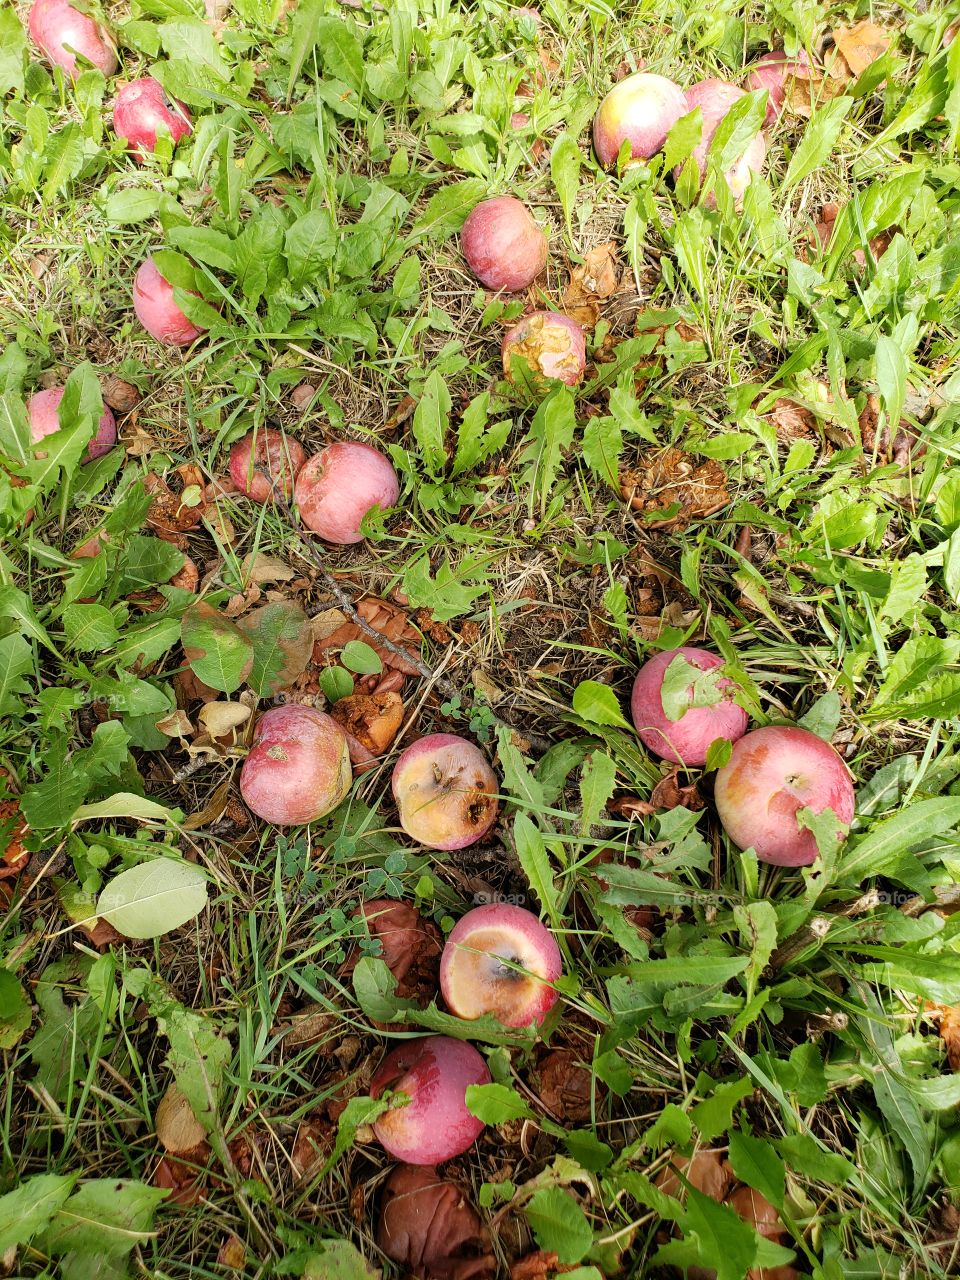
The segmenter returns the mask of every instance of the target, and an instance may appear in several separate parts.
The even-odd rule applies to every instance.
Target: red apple
[[[736,740],[745,733],[748,721],[747,712],[733,701],[730,692],[737,686],[727,678],[717,681],[717,692],[726,691],[714,705],[691,706],[673,721],[663,708],[662,687],[667,669],[679,657],[701,671],[712,671],[724,665],[721,657],[706,650],[690,646],[659,653],[648,660],[640,670],[634,682],[631,701],[632,718],[640,738],[648,749],[664,759],[688,766],[700,766],[706,762],[708,748],[714,740],[723,738]],[[695,690],[691,683],[688,693],[694,701]]]
[[[79,11],[64,0],[34,0],[29,16],[29,30],[31,38],[53,64],[60,66],[71,80],[77,80],[83,69],[77,61],[77,54],[96,67],[106,76],[112,75],[117,66],[116,44],[111,32],[86,14]]]
[[[722,80],[711,78],[695,84],[686,90],[687,111],[700,107],[703,121],[701,139],[692,153],[702,181],[706,173],[708,153],[715,134],[721,122],[735,103],[745,95],[745,91]],[[723,175],[735,200],[740,203],[753,173],[761,173],[766,157],[766,142],[762,133],[758,131],[741,156]],[[711,191],[704,203],[709,207],[715,207],[715,197]],[[679,176],[680,170],[678,165],[674,175]]]
[[[656,74],[641,72],[627,77],[614,86],[602,101],[593,123],[594,148],[601,165],[607,168],[615,163],[624,142],[629,141],[633,161],[647,161],[662,148],[673,124],[689,111],[683,91],[669,79]]]
[[[754,66],[748,69],[745,84],[748,92],[766,88],[768,92],[768,100],[764,124],[768,128],[775,123],[782,111],[785,98],[785,82],[791,77],[797,76],[807,78],[811,66],[809,56],[801,49],[792,59],[782,50],[772,50],[761,55]]]
[[[848,769],[833,747],[811,732],[799,727],[771,726],[754,730],[735,742],[729,762],[718,771],[715,786],[715,802],[720,819],[731,840],[742,849],[754,848],[760,861],[780,866],[811,865],[819,854],[812,831],[799,828],[796,815],[802,807],[818,814],[829,807],[844,828],[852,821],[855,809],[854,792]],[[845,836],[845,830],[838,825],[838,835]]]
[[[435,1035],[404,1042],[388,1054],[370,1082],[370,1095],[378,1099],[387,1089],[408,1095],[409,1101],[384,1113],[373,1125],[374,1133],[388,1153],[396,1159],[415,1165],[434,1165],[463,1153],[474,1143],[485,1126],[467,1110],[465,1097],[468,1085],[489,1083],[491,1079],[485,1060],[471,1044],[449,1037]]]
[[[539,1025],[558,999],[552,986],[562,973],[561,953],[553,935],[530,910],[508,903],[492,903],[469,910],[452,929],[442,953],[440,973],[441,992],[451,1012],[464,1019],[476,1019],[489,1012],[507,1027],[524,1027],[535,1021]]]
[[[36,443],[60,429],[58,408],[65,391],[64,387],[58,386],[33,394],[27,403],[27,411],[30,422],[32,442]],[[114,416],[109,407],[105,407],[99,422],[98,431],[88,445],[84,460],[88,462],[110,451],[117,442],[117,430]]]
[[[517,292],[527,287],[545,268],[547,260],[547,238],[522,202],[514,197],[506,196],[485,200],[476,206],[465,221],[461,233],[461,247],[470,270],[483,285],[495,291]]]
[[[256,502],[263,504],[274,500],[275,484],[288,500],[293,494],[295,477],[305,462],[306,454],[300,443],[279,430],[261,427],[234,443],[229,454],[229,475],[237,490]]]
[[[399,497],[399,485],[395,471],[387,458],[372,446],[352,441],[340,441],[330,445],[305,462],[297,474],[294,493],[301,517],[307,527],[329,542],[345,545],[362,541],[361,524],[364,517],[373,507],[385,509],[395,506]]]
[[[535,380],[557,379],[569,386],[575,386],[583,379],[586,361],[585,338],[581,326],[565,315],[551,311],[537,311],[523,318],[506,332],[502,341],[502,358],[505,375],[511,381],[511,364],[516,357],[525,360]]]
[[[457,735],[440,733],[423,737],[406,749],[398,759],[392,774],[392,788],[403,830],[427,848],[446,851],[464,848],[478,841],[493,825],[498,811],[497,778],[482,752],[471,742]]]
[[[152,257],[148,257],[141,265],[135,277],[133,293],[134,310],[137,318],[150,335],[163,344],[173,346],[184,346],[194,341],[204,331],[192,323],[174,301],[174,289],[160,273]]]
[[[267,710],[257,721],[252,745],[241,770],[240,791],[247,806],[261,818],[278,826],[300,825],[318,820],[336,807],[349,791],[352,779],[347,740],[339,725],[329,716],[313,707],[291,704]]]
[[[174,144],[191,131],[192,124],[190,115],[184,104],[167,96],[159,82],[151,76],[144,76],[123,86],[117,94],[113,111],[113,125],[115,133],[128,143],[129,149],[142,157],[155,150],[158,135],[169,134]]]

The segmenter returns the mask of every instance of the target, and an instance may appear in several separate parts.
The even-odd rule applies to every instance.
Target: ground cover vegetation
[[[959,15],[947,5],[808,2],[454,4],[447,0],[77,0],[0,6],[2,269],[0,388],[0,1270],[13,1276],[484,1280],[951,1276],[960,1270],[960,434]]]

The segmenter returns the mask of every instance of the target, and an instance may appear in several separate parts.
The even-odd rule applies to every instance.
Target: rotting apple
[[[31,429],[31,438],[34,444],[59,430],[60,426],[58,409],[65,392],[65,387],[57,386],[36,393],[30,397],[26,405]],[[96,434],[89,442],[84,458],[85,463],[91,461],[110,451],[117,442],[117,430],[114,415],[108,407],[104,406]]]
[[[191,132],[192,124],[189,112],[184,104],[167,96],[161,84],[152,76],[144,76],[129,82],[119,90],[113,107],[113,125],[115,133],[126,141],[130,150],[142,158],[156,149],[157,138],[165,133],[171,137],[174,147],[182,137]]]
[[[288,500],[293,495],[296,476],[306,460],[306,453],[300,443],[279,430],[263,427],[251,432],[233,444],[229,457],[229,475],[237,490],[256,502],[263,504],[275,500],[275,485]]]
[[[766,88],[769,92],[764,124],[766,128],[772,126],[780,116],[785,102],[786,82],[791,77],[808,78],[811,67],[810,59],[804,50],[791,57],[782,50],[771,50],[761,55],[755,64],[748,69],[745,84],[748,92]]]
[[[490,1013],[507,1027],[527,1027],[532,1021],[540,1025],[558,998],[553,985],[562,973],[561,953],[553,934],[532,912],[512,903],[490,903],[469,910],[457,923],[447,938],[441,959],[440,986],[448,1008],[459,1017],[472,1020]]]
[[[111,76],[117,67],[117,55],[114,37],[108,29],[64,0],[35,0],[30,10],[28,24],[31,38],[53,64],[60,66],[71,80],[77,80],[83,68],[77,62],[78,55],[100,70],[104,76]]]
[[[601,165],[609,169],[616,161],[624,142],[629,142],[632,162],[647,161],[662,148],[673,125],[690,110],[680,87],[664,76],[645,72],[638,72],[623,79],[610,90],[601,103],[593,122],[593,146]]]
[[[252,745],[241,770],[240,791],[247,806],[260,817],[279,826],[302,825],[319,819],[336,807],[349,791],[352,779],[347,740],[342,730],[330,716],[310,706],[291,704],[267,710],[257,721]]]
[[[547,237],[524,204],[513,196],[502,196],[483,201],[471,211],[461,230],[461,248],[470,270],[479,281],[492,291],[517,292],[531,284],[547,265]]]
[[[404,1042],[388,1053],[370,1081],[370,1095],[377,1099],[387,1090],[407,1095],[408,1101],[389,1109],[373,1122],[374,1133],[387,1152],[396,1159],[415,1165],[434,1165],[463,1153],[477,1140],[485,1125],[467,1110],[465,1097],[468,1086],[490,1083],[491,1077],[485,1060],[471,1044],[447,1036],[433,1035]]]
[[[406,748],[397,761],[392,774],[392,788],[403,830],[427,848],[446,851],[464,848],[478,841],[492,826],[498,813],[497,778],[484,755],[475,744],[457,735],[437,733],[419,739]]]
[[[367,444],[353,441],[339,441],[328,446],[305,462],[297,474],[294,490],[296,502],[305,525],[327,541],[343,545],[353,544],[362,540],[361,525],[366,514],[375,507],[386,509],[396,505],[400,492],[397,476],[391,463],[379,450]]]
[[[732,694],[736,689],[735,683],[726,677],[714,677],[701,680],[684,666],[706,673],[714,672],[723,665],[723,659],[707,650],[687,646],[657,653],[645,663],[635,678],[631,700],[631,714],[638,735],[646,747],[661,758],[688,766],[700,766],[706,762],[709,746],[717,739],[738,740],[746,731],[748,720],[747,712],[733,701]],[[668,671],[676,662],[681,675],[693,678],[679,690],[679,697],[669,698],[666,710],[664,702],[664,683]],[[667,710],[681,712],[677,718],[671,718]]]
[[[505,333],[502,342],[502,359],[506,379],[513,381],[512,372],[515,360],[524,360],[534,380],[540,382],[550,379],[556,379],[571,387],[579,384],[583,378],[586,362],[585,336],[581,326],[564,314],[552,311],[536,311],[522,318]]]
[[[152,257],[148,257],[141,265],[136,274],[133,291],[134,310],[137,318],[150,335],[163,344],[170,346],[184,346],[194,341],[204,331],[189,320],[174,300],[174,288],[160,273]]]
[[[819,854],[813,831],[798,827],[797,812],[806,807],[816,815],[830,808],[838,821],[837,835],[842,838],[855,813],[854,788],[846,765],[831,745],[809,730],[794,726],[768,726],[754,730],[735,742],[730,759],[716,774],[715,801],[720,820],[734,844],[743,849],[754,848],[759,860],[773,865],[793,867],[812,864]]]
[[[735,103],[745,96],[744,90],[717,78],[710,78],[690,86],[685,92],[688,112],[700,107],[702,118],[701,140],[694,149],[691,157],[696,163],[702,184],[706,171],[708,154],[719,125]],[[723,174],[735,201],[740,204],[753,174],[762,172],[766,156],[766,140],[759,130],[748,143],[742,154]],[[715,194],[710,191],[705,200],[706,207],[714,208],[716,204]],[[679,176],[682,166],[675,168],[675,176]]]

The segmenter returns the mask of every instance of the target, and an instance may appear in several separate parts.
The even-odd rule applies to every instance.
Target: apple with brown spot
[[[341,728],[330,716],[310,706],[292,704],[267,710],[257,721],[252,745],[241,770],[240,791],[247,806],[261,818],[278,826],[302,825],[319,819],[335,808],[349,792],[352,776],[347,740]]]
[[[498,810],[498,781],[486,758],[475,744],[457,735],[438,733],[417,740],[401,754],[393,770],[392,787],[403,831],[428,848],[445,851],[463,849],[479,840],[493,826]]]

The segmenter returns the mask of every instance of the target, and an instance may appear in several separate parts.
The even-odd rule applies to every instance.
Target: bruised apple
[[[346,545],[362,541],[361,524],[365,515],[375,507],[386,509],[395,505],[399,497],[399,484],[393,467],[386,457],[370,445],[352,441],[340,441],[328,446],[305,462],[297,474],[294,491],[301,518],[307,527],[329,542]]]
[[[748,92],[765,88],[769,91],[764,126],[769,127],[775,123],[782,111],[785,99],[786,81],[792,77],[807,78],[811,66],[809,57],[802,49],[792,58],[782,50],[771,50],[760,56],[757,61],[748,71],[745,82]]]
[[[556,379],[571,387],[579,384],[583,377],[586,363],[585,338],[581,326],[565,315],[551,311],[538,311],[524,317],[507,331],[502,342],[502,357],[505,376],[512,381],[512,369],[516,360],[524,360],[536,381]]]
[[[702,181],[706,173],[707,159],[711,144],[721,122],[735,103],[745,96],[745,91],[720,79],[710,78],[695,84],[686,90],[687,111],[692,111],[699,106],[702,116],[702,138],[692,152]],[[753,174],[762,172],[766,156],[766,142],[762,132],[757,132],[748,144],[743,153],[725,173],[724,178],[735,200],[741,201]],[[704,201],[708,207],[715,207],[715,198],[711,192]],[[680,171],[679,166],[674,172],[677,177]]]
[[[754,848],[760,861],[779,866],[800,866],[812,864],[818,855],[816,840],[810,829],[799,829],[797,812],[806,807],[816,814],[830,808],[838,819],[838,836],[842,837],[855,812],[854,790],[847,767],[832,746],[810,731],[794,726],[768,726],[751,731],[734,744],[730,760],[718,771],[715,784],[715,802],[721,822],[733,842],[742,849]]]
[[[130,150],[141,156],[154,151],[158,136],[169,134],[174,145],[192,129],[191,116],[183,103],[168,97],[159,82],[151,76],[144,76],[128,83],[118,92],[113,109],[113,125],[115,133],[126,141]]]
[[[35,393],[27,402],[27,411],[30,423],[32,442],[37,443],[60,429],[58,409],[65,391],[65,387],[59,386]],[[89,462],[110,451],[117,441],[117,431],[115,417],[109,407],[105,407],[99,422],[97,432],[88,445],[84,461]]]
[[[64,0],[34,0],[29,16],[29,30],[31,38],[53,64],[60,66],[71,80],[76,80],[83,69],[83,59],[97,68],[106,76],[111,76],[117,67],[116,45],[112,33],[91,17],[75,8]]]
[[[231,480],[238,490],[254,501],[263,504],[274,500],[276,485],[288,500],[293,494],[295,478],[307,457],[302,446],[283,432],[272,428],[259,428],[234,443],[229,454],[229,472]]]
[[[401,754],[393,770],[392,787],[403,831],[427,848],[446,851],[464,848],[476,842],[490,829],[498,813],[497,778],[482,752],[471,742],[457,735],[438,733],[417,740]]]
[[[203,331],[189,320],[174,300],[174,288],[159,272],[152,257],[148,257],[141,265],[135,277],[133,293],[134,310],[137,318],[150,335],[163,344],[171,346],[184,346],[194,341]]]
[[[490,198],[477,205],[466,219],[461,232],[461,247],[469,268],[476,278],[489,289],[497,291],[517,292],[527,287],[543,271],[547,261],[547,240],[545,234],[522,202],[513,196]]]
[[[468,1086],[490,1083],[491,1077],[485,1061],[471,1044],[446,1036],[435,1035],[404,1042],[388,1054],[370,1081],[370,1095],[377,1099],[387,1090],[406,1095],[409,1101],[391,1108],[373,1122],[374,1133],[387,1152],[396,1159],[415,1165],[434,1165],[463,1153],[474,1143],[485,1126],[467,1110],[465,1097]]]
[[[667,78],[656,74],[641,72],[627,77],[614,86],[602,101],[593,122],[593,143],[599,162],[607,169],[615,163],[624,142],[629,142],[632,161],[647,161],[662,148],[673,124],[689,111],[683,91]]]
[[[456,924],[447,939],[441,959],[440,977],[441,991],[450,1010],[459,1017],[472,1020],[490,1013],[507,1027],[525,1027],[532,1022],[541,1023],[558,998],[553,986],[562,971],[561,955],[554,936],[532,912],[511,903],[491,903],[469,910]]]
[[[241,770],[240,791],[247,806],[260,817],[279,826],[302,825],[319,819],[336,807],[346,795],[353,780],[346,736],[331,717],[313,707],[292,704],[270,709],[257,721],[252,745]]]
[[[747,713],[731,699],[737,685],[725,678],[699,679],[697,672],[709,673],[723,666],[723,658],[706,650],[690,646],[657,653],[643,665],[635,679],[631,699],[631,714],[638,736],[648,749],[663,759],[689,766],[705,764],[710,743],[721,738],[736,740],[745,733],[748,721]]]

